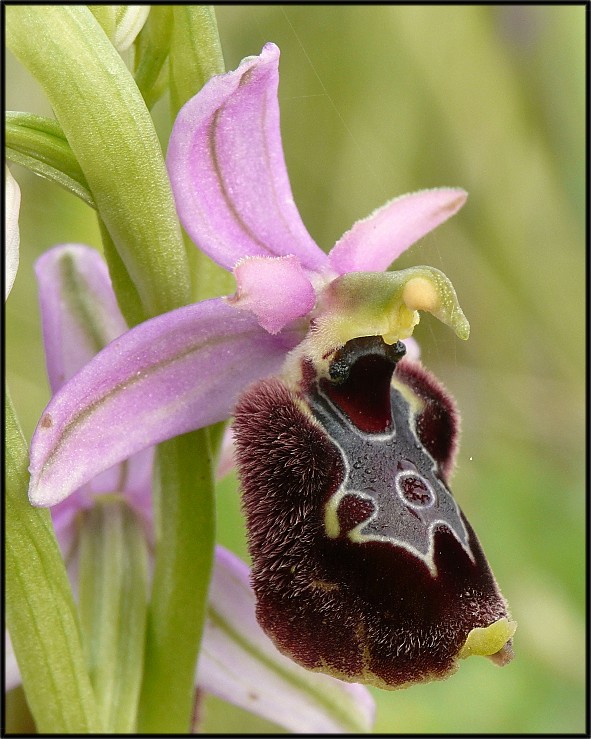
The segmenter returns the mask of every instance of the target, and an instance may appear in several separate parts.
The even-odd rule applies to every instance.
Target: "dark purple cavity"
[[[377,337],[362,337],[347,344],[337,352],[330,366],[330,380],[322,379],[319,384],[321,389],[347,416],[360,430],[369,433],[385,432],[391,428],[392,422],[389,405],[391,377],[396,364],[404,355],[406,350],[401,341],[391,346],[380,341],[376,342]]]

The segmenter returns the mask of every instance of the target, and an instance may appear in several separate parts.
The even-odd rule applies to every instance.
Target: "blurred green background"
[[[421,343],[423,360],[455,395],[462,413],[462,442],[452,489],[481,540],[518,625],[514,662],[501,670],[482,658],[467,660],[450,680],[393,692],[373,690],[378,707],[375,731],[390,733],[581,733],[585,726],[585,525],[584,474],[585,305],[584,168],[585,6],[493,6],[219,6],[216,13],[228,70],[236,67],[242,57],[259,52],[266,40],[282,48],[280,95],[285,152],[296,202],[312,235],[325,250],[358,219],[398,194],[441,185],[464,187],[471,195],[463,211],[409,250],[395,265],[430,264],[444,271],[452,281],[473,330],[466,344],[430,317],[424,317],[415,334]],[[21,266],[6,309],[7,381],[28,438],[48,398],[32,264],[40,253],[57,242],[78,241],[100,246],[93,212],[73,197],[13,165],[12,170],[21,187]],[[234,475],[219,484],[219,541],[248,559]],[[277,728],[210,697],[205,704],[205,731],[263,733]],[[49,107],[32,78],[9,56],[7,70],[7,108],[49,114]],[[170,130],[165,101],[154,111],[163,143]]]

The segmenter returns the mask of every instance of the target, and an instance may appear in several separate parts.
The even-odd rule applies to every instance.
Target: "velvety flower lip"
[[[181,222],[197,246],[224,268],[231,270],[239,259],[249,256],[297,256],[305,268],[321,269],[327,265],[327,257],[315,244],[304,225],[294,202],[285,164],[279,126],[278,83],[278,47],[266,43],[261,55],[245,58],[238,69],[212,78],[197,95],[187,102],[177,117],[167,153],[167,161]]]
[[[395,690],[417,682],[446,678],[458,668],[457,659],[475,655],[490,656],[497,665],[507,664],[513,656],[511,640],[516,626],[476,536],[448,488],[457,447],[458,417],[454,402],[440,383],[418,364],[407,360],[401,343],[389,345],[380,335],[352,339],[336,352],[327,370],[304,357],[299,375],[261,380],[244,391],[235,409],[234,430],[243,507],[247,521],[252,583],[257,599],[257,620],[279,649],[303,666],[343,679]]]
[[[293,200],[282,149],[277,98],[279,49],[267,43],[259,56],[246,58],[236,70],[213,78],[182,109],[174,125],[167,154],[167,164],[180,219],[198,247],[226,269],[235,271],[237,294],[183,307],[145,322],[113,340],[55,394],[39,422],[31,444],[31,482],[28,496],[34,505],[54,505],[100,473],[145,448],[186,432],[229,417],[238,394],[253,380],[279,372],[288,353],[302,342],[311,323],[328,303],[322,299],[337,280],[360,274],[349,270],[383,270],[413,242],[456,213],[467,197],[458,187],[415,192],[390,201],[346,232],[328,256],[315,244],[303,224]],[[406,310],[408,329],[398,338],[408,338],[419,313]]]

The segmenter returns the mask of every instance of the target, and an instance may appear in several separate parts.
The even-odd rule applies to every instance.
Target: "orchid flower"
[[[246,58],[236,71],[215,77],[183,108],[175,123],[168,148],[168,168],[181,221],[197,245],[223,267],[235,271],[237,294],[190,305],[148,320],[113,341],[56,394],[43,414],[32,441],[30,499],[33,505],[54,506],[94,476],[141,450],[177,435],[229,418],[240,391],[255,379],[279,373],[288,354],[305,340],[312,320],[316,323],[316,355],[345,336],[386,335],[393,341],[410,337],[421,308],[426,307],[466,338],[468,326],[448,279],[436,270],[425,268],[398,273],[382,273],[405,249],[459,210],[467,196],[462,189],[432,189],[397,198],[353,226],[326,255],[310,238],[295,207],[289,185],[281,144],[277,95],[279,49],[268,43],[259,57]],[[375,305],[363,309],[370,295]]]
[[[394,199],[357,223],[325,254],[307,233],[293,201],[281,145],[277,96],[279,50],[268,43],[259,56],[246,58],[235,71],[212,78],[179,112],[171,137],[166,161],[180,219],[197,246],[236,278],[236,294],[189,305],[152,318],[114,339],[55,394],[42,416],[32,441],[30,500],[35,506],[54,506],[107,469],[160,442],[225,419],[235,412],[239,467],[250,538],[257,619],[282,652],[304,666],[345,680],[392,688],[451,674],[458,658],[480,653],[503,665],[511,659],[511,638],[516,629],[475,535],[447,488],[457,443],[457,415],[453,402],[425,369],[402,358],[421,311],[430,312],[466,340],[470,329],[448,278],[426,265],[395,272],[384,271],[403,251],[459,210],[467,194],[459,188],[429,189]]]
[[[278,653],[256,622],[254,611],[254,595],[248,581],[248,568],[234,555],[218,546],[208,609],[208,617],[200,661],[196,675],[196,686],[293,731],[318,733],[368,730],[373,720],[373,701],[366,689],[358,685],[348,685],[328,676],[311,674]],[[106,344],[128,330],[113,293],[105,262],[95,250],[81,245],[69,244],[50,249],[36,263],[48,375],[52,392],[56,392]],[[153,448],[148,448],[97,476],[51,510],[54,529],[68,568],[73,590],[83,592],[85,572],[80,571],[81,543],[98,521],[92,511],[123,505],[145,536],[148,552],[154,545],[154,526],[151,496]],[[11,642],[7,633],[6,685],[9,690],[21,681]],[[101,708],[105,715],[118,711],[110,690]],[[108,725],[123,731],[133,730],[133,724],[115,723],[111,717]]]

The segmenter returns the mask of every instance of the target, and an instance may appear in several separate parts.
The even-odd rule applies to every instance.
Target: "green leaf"
[[[26,497],[28,482],[28,458],[26,444],[21,432],[8,393],[6,397],[6,564],[6,621],[19,666],[27,699],[39,733],[73,734],[100,733],[103,727],[86,667],[80,639],[77,614],[64,564],[56,541],[48,511],[32,508]]]
[[[160,488],[159,505],[155,506],[160,516],[160,522],[149,617],[144,682],[142,689],[138,727],[139,733],[188,733],[194,698],[196,663],[205,620],[208,588],[213,558],[215,535],[213,476],[206,429],[175,438],[161,445],[158,450]]]
[[[116,49],[121,53],[125,51],[133,44],[146,21],[150,11],[150,6],[133,4],[135,5],[88,5],[89,9],[93,14]]]
[[[152,6],[148,19],[137,40],[136,69],[134,77],[137,85],[149,109],[156,103],[164,90],[162,73],[165,69],[165,65],[169,52],[172,27],[172,7],[164,5]]]
[[[12,51],[41,84],[88,183],[99,213],[138,292],[146,315],[152,316],[186,304],[190,297],[190,284],[187,260],[162,153],[152,120],[130,72],[90,11],[81,5],[8,6],[6,16],[7,42]]]
[[[171,109],[174,117],[185,103],[198,92],[211,77],[224,72],[225,68],[214,10],[212,6],[200,5],[173,5],[173,28],[170,52],[170,87]]]
[[[104,495],[97,499],[93,508],[83,513],[80,528],[80,547],[79,586],[81,623],[90,674],[100,713],[103,718],[106,733],[130,733],[135,731],[138,704],[143,668],[147,606],[147,544],[144,532],[136,515],[121,497]]]
[[[36,174],[57,184],[76,195],[93,208],[96,206],[85,177],[57,121],[27,113],[9,111],[6,115],[5,128],[5,142],[7,159],[28,168]]]

